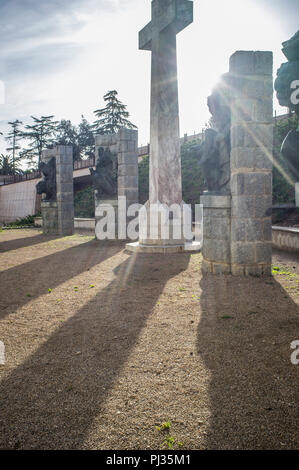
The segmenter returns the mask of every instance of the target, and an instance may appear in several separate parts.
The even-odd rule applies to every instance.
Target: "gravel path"
[[[272,278],[240,278],[228,276],[201,276],[201,255],[177,254],[165,257],[158,255],[129,255],[121,243],[100,243],[91,238],[77,235],[59,239],[44,237],[36,230],[0,232],[0,339],[6,346],[6,364],[0,367],[0,449],[159,449],[168,434],[155,428],[168,420],[172,423],[167,437],[175,437],[174,449],[298,449],[298,366],[292,365],[290,343],[298,338],[299,256],[276,252],[273,259],[276,275]]]

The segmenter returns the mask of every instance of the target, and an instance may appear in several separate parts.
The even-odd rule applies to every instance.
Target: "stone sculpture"
[[[213,127],[206,130],[204,139],[201,144],[191,147],[191,151],[195,151],[198,155],[199,159],[199,165],[201,166],[202,172],[207,184],[208,191],[215,194],[230,194],[230,152],[231,148],[230,141],[231,112],[229,107],[227,94],[224,87],[218,87],[208,99],[208,105],[212,118]]]
[[[299,31],[288,41],[284,42],[282,51],[288,60],[288,62],[282,64],[277,73],[277,77],[275,83],[275,88],[278,100],[281,106],[285,106],[294,111],[299,118],[299,93],[298,89],[299,83]],[[299,182],[299,128],[290,131],[287,135],[281,147],[281,151],[288,165],[289,170],[294,180]]]
[[[54,156],[46,163],[42,161],[40,164],[40,169],[43,175],[43,180],[39,182],[36,186],[37,190],[37,194],[45,194],[43,201],[46,202],[52,202],[56,201],[56,160]]]
[[[118,166],[117,158],[116,154],[114,154],[107,148],[99,147],[98,158],[96,169],[90,168],[90,171],[94,188],[97,192],[97,197],[100,199],[110,199],[117,196],[117,188]]]

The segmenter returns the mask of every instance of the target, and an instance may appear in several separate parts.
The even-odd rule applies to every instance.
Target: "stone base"
[[[174,246],[177,252],[179,245],[184,252],[185,243],[192,242],[194,236],[192,232],[192,215],[191,210],[182,200],[182,204],[170,207],[173,211],[168,214],[168,210],[167,206],[158,202],[156,204],[152,204],[148,201],[139,211],[139,242],[141,246],[151,246],[163,247]],[[185,238],[188,233],[188,227],[190,234],[190,240]]]
[[[231,219],[231,199],[230,195],[223,195],[206,192],[201,197],[201,202],[203,205],[203,247],[202,251],[204,260],[202,267],[203,272],[207,272],[217,274],[226,274],[231,272],[230,253]]]
[[[42,223],[43,229],[43,234],[46,235],[59,235],[58,218],[58,206],[57,202],[53,202],[43,201],[41,203],[41,208],[43,224]]]
[[[188,252],[193,253],[201,251],[201,243],[194,241],[195,242],[186,243],[183,245],[145,245],[138,242],[130,243],[126,244],[126,250],[135,253],[145,253],[152,254],[156,253],[161,254],[184,253]]]

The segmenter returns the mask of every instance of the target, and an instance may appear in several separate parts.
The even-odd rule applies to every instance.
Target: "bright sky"
[[[6,85],[6,102],[0,106],[0,130],[4,131],[8,120],[18,119],[28,124],[30,115],[44,115],[55,114],[56,119],[70,119],[77,125],[82,113],[90,122],[94,119],[93,110],[104,106],[102,96],[109,90],[118,89],[120,100],[127,105],[131,121],[139,127],[139,145],[149,142],[150,92],[150,51],[138,51],[138,31],[150,21],[152,0],[0,0],[0,78]],[[237,50],[272,50],[274,54],[274,72],[286,60],[281,52],[281,42],[287,40],[298,30],[299,0],[194,0],[194,22],[178,35],[178,65],[181,135],[200,131],[210,117],[206,104],[207,97],[221,74],[227,72],[229,56]],[[275,102],[275,108],[280,115],[286,111]],[[4,151],[6,145],[0,135],[0,152]]]

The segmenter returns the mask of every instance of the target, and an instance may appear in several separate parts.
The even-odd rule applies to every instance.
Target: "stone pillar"
[[[232,196],[231,245],[231,269],[233,275],[271,275],[272,242],[271,217],[272,195],[273,110],[273,80],[272,75],[273,61],[272,52],[238,51],[230,57],[230,72],[232,76],[232,90],[231,101],[232,113],[231,136],[231,192]]]
[[[45,235],[58,235],[58,206],[56,201],[51,202],[47,201],[42,201],[41,204],[42,221],[43,233]]]
[[[56,201],[50,201],[42,200],[41,205],[41,209],[43,221],[43,233],[46,235],[56,235],[65,236],[72,235],[74,231],[74,212],[73,179],[73,152],[72,147],[58,146],[57,147],[43,151],[42,161],[47,163],[54,157],[56,161]]]
[[[127,207],[138,202],[139,193],[138,192],[138,131],[133,129],[127,129],[120,129],[117,135],[118,141],[118,196],[126,197]]]
[[[95,147],[96,157],[96,164],[99,148],[109,149],[111,153],[116,153],[118,162],[118,194],[115,199],[109,198],[104,198],[95,191],[95,208],[96,228],[95,233],[97,239],[101,239],[102,226],[101,221],[105,217],[111,218],[111,213],[108,213],[109,207],[113,207],[115,216],[115,238],[127,239],[126,229],[130,220],[127,216],[127,209],[130,205],[138,203],[138,131],[134,129],[130,129],[122,128],[117,134],[107,135],[99,135],[95,136],[96,148]],[[122,221],[124,226],[118,226],[118,219]]]
[[[296,207],[299,207],[299,182],[295,183],[295,201]]]
[[[203,272],[208,272],[216,274],[227,274],[231,272],[230,246],[231,226],[231,199],[230,195],[214,195],[207,192],[201,198],[201,203],[203,206],[203,244],[202,248],[203,260],[203,264],[202,266]]]
[[[58,233],[62,236],[68,236],[74,234],[74,202],[73,179],[73,150],[71,146],[56,146],[56,177],[57,193],[58,215]]]

